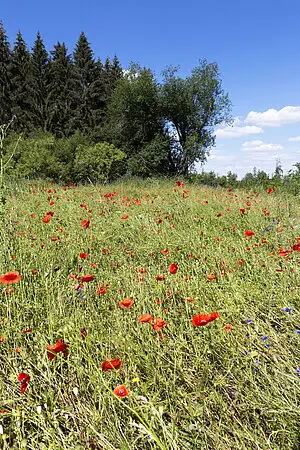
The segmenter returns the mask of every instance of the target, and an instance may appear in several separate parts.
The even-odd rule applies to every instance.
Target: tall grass
[[[272,194],[181,186],[168,182],[137,184],[129,182],[107,187],[88,187],[28,186],[7,199],[5,214],[11,226],[0,255],[0,274],[16,270],[23,276],[17,284],[4,285],[0,308],[0,376],[1,405],[0,448],[143,450],[153,449],[294,450],[299,449],[299,327],[299,274],[300,252],[292,249],[300,239],[300,207],[294,198],[276,193]],[[45,348],[61,338],[68,346],[69,356],[59,353],[50,362]],[[194,327],[191,320],[195,314],[217,312],[220,318],[202,327]],[[144,313],[166,320],[167,324],[159,333],[149,323],[140,323],[138,319]],[[122,364],[119,370],[102,371],[102,362],[120,357]],[[31,377],[26,391],[22,394],[17,377],[22,371]],[[115,386],[123,384],[129,389],[129,396],[120,398],[113,393]],[[120,309],[119,302],[126,297],[135,301],[130,308]],[[92,274],[95,280],[78,285],[86,274]],[[170,274],[169,266],[175,262],[178,266],[177,274]],[[47,212],[54,212],[47,224],[42,221]],[[90,228],[83,229],[82,220],[90,220]],[[246,237],[245,230],[254,230],[254,236]],[[166,279],[159,281],[155,277],[164,274]],[[86,339],[82,337],[81,328],[86,329]],[[86,253],[89,257],[81,258],[79,253]]]

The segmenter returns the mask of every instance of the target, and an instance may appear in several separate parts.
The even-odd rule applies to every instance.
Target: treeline
[[[189,174],[193,170],[195,163],[204,161],[215,140],[214,129],[217,124],[231,121],[229,98],[222,88],[218,65],[202,59],[187,78],[178,77],[177,68],[168,67],[163,73],[162,82],[158,82],[151,70],[132,64],[125,72],[116,56],[103,62],[96,58],[85,34],[81,33],[73,52],[69,53],[65,43],[58,42],[49,53],[39,32],[30,51],[19,31],[11,49],[4,27],[0,22],[0,126],[10,123],[10,134],[5,141],[4,155],[9,162],[8,169],[19,176],[52,177],[57,181],[74,180],[87,181],[87,175],[92,181],[117,177],[124,174],[141,176]],[[13,146],[21,134],[18,146]]]
[[[264,189],[273,189],[280,188],[280,191],[285,191],[295,195],[300,195],[300,163],[294,164],[294,168],[288,171],[288,173],[284,174],[281,164],[277,162],[273,175],[269,175],[264,171],[254,167],[252,172],[248,172],[241,180],[238,180],[238,175],[230,171],[227,175],[219,176],[213,171],[200,173],[191,175],[190,177],[192,181],[198,184],[215,187],[240,188],[238,187],[253,189],[263,188]]]

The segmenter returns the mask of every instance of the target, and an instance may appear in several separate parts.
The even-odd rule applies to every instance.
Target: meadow
[[[8,199],[1,229],[0,286],[2,290],[0,308],[0,447],[4,449],[185,450],[296,450],[300,448],[299,402],[300,396],[300,277],[300,198],[281,193],[279,189],[254,191],[206,188],[175,181],[120,182],[114,185],[81,187],[37,183],[15,188]]]

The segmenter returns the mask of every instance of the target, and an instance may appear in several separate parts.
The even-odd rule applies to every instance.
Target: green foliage
[[[1,21],[0,22],[0,126],[6,124],[11,120],[12,116],[11,93],[11,82],[9,72],[9,67],[11,59],[11,55],[9,43],[6,34],[5,30]]]
[[[88,146],[86,145],[79,145],[76,150],[76,155],[74,169],[75,179],[78,181],[107,182],[114,174],[114,165],[126,157],[125,153],[116,148],[114,145],[106,142],[103,142]]]
[[[164,79],[161,88],[163,115],[165,119],[168,131],[173,140],[172,157],[177,174],[188,174],[196,162],[204,162],[211,146],[213,146],[215,141],[214,132],[214,126],[223,122],[230,123],[230,102],[227,94],[223,92],[218,66],[215,62],[208,64],[206,60],[202,60],[199,65],[193,69],[191,75],[184,79],[176,76],[177,68],[170,67],[164,71]]]

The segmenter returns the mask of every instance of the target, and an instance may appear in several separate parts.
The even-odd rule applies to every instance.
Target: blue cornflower
[[[264,341],[268,339],[268,335],[267,337],[266,335],[262,337],[263,342]]]
[[[300,367],[298,368],[296,368],[296,373],[300,373]]]
[[[290,307],[286,307],[282,309],[285,311],[283,312],[292,313],[292,308]]]
[[[84,300],[84,298],[81,294],[79,297],[80,300]]]
[[[296,334],[299,334],[300,336],[300,330],[296,330]]]
[[[250,319],[246,319],[245,322],[247,323],[251,323],[253,321]]]

